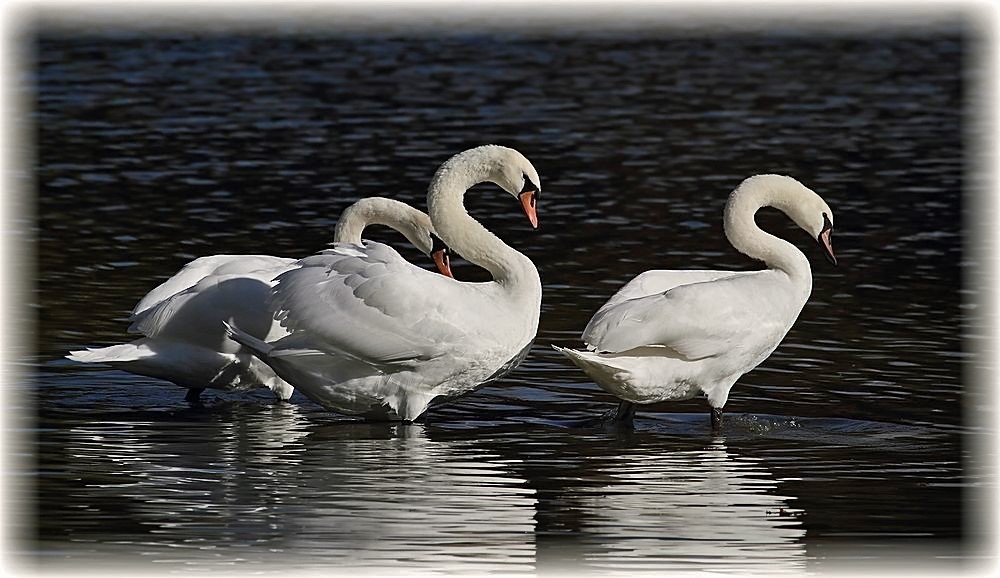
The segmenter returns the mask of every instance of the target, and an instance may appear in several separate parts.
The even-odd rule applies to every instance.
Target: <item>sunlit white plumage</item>
[[[444,163],[436,173],[428,190],[428,211],[438,234],[452,250],[492,273],[494,281],[471,284],[428,272],[405,261],[391,247],[368,241],[361,247],[336,247],[300,261],[295,267],[278,277],[271,303],[276,315],[291,334],[270,344],[246,335],[238,326],[231,329],[235,338],[254,349],[281,376],[314,401],[333,411],[382,419],[415,420],[434,399],[443,400],[467,393],[511,370],[523,357],[536,334],[542,289],[536,269],[528,258],[511,248],[467,214],[462,200],[467,189],[480,182],[493,182],[520,199],[533,224],[539,181],[534,168],[520,153],[504,147],[483,146],[460,153]]]
[[[600,308],[582,333],[588,352],[555,347],[585,371],[601,387],[625,401],[638,404],[688,399],[704,392],[713,410],[714,425],[737,379],[767,358],[794,324],[812,289],[811,269],[807,258],[794,245],[758,229],[753,216],[760,207],[771,206],[783,211],[822,245],[829,258],[834,261],[830,237],[834,215],[826,203],[815,193],[788,176],[760,175],[746,179],[729,197],[724,216],[726,236],[738,251],[766,263],[767,269],[756,271],[650,271],[637,276]]]
[[[141,333],[143,338],[124,344],[72,352],[66,357],[79,362],[108,364],[132,373],[165,379],[190,389],[189,399],[195,399],[203,388],[242,391],[263,387],[271,389],[280,400],[288,399],[294,390],[268,366],[227,336],[223,321],[233,323],[256,338],[277,340],[289,332],[273,319],[267,303],[274,277],[293,267],[295,259],[261,255],[215,255],[196,259],[147,294],[132,311],[129,333]],[[430,253],[433,245],[431,224],[428,215],[397,201],[377,197],[360,200],[345,211],[338,224],[334,239],[335,246],[346,248],[360,245],[362,232],[368,224],[384,224],[399,230],[422,251]]]

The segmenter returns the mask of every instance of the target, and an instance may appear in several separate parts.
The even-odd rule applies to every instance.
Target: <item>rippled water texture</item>
[[[962,374],[975,360],[969,347],[979,294],[961,279],[976,264],[963,250],[963,100],[974,69],[961,30],[901,35],[646,33],[556,35],[482,34],[231,35],[41,34],[31,81],[37,92],[37,351],[33,389],[38,418],[27,434],[37,466],[27,474],[38,506],[24,549],[45,568],[93,562],[163,568],[299,567],[608,572],[677,569],[778,572],[828,569],[837,561],[892,564],[903,547],[907,563],[932,561],[954,569],[975,537],[969,513],[983,507],[969,488],[984,482],[970,466],[976,430],[962,409],[976,400]],[[464,148],[493,141],[525,152],[541,173],[540,230],[532,230],[514,202],[486,186],[469,193],[469,211],[536,263],[544,284],[541,324],[534,349],[521,368],[499,383],[430,412],[426,425],[368,424],[326,413],[297,393],[291,405],[276,405],[267,396],[206,393],[206,408],[189,408],[177,386],[104,368],[77,366],[59,359],[68,349],[123,342],[128,312],[142,295],[194,257],[222,252],[305,256],[324,247],[341,210],[359,197],[387,194],[423,207],[426,186],[438,163]],[[755,268],[722,238],[721,213],[728,194],[744,177],[764,171],[791,174],[822,194],[836,212],[837,269],[827,264],[813,242],[777,212],[760,215],[759,223],[803,248],[814,267],[814,294],[782,346],[731,391],[725,435],[712,437],[704,400],[642,407],[633,433],[608,433],[579,425],[615,402],[548,346],[575,346],[589,316],[624,282],[650,268]],[[460,261],[454,271],[462,280],[484,279],[483,273]],[[381,230],[369,237],[403,244]]]

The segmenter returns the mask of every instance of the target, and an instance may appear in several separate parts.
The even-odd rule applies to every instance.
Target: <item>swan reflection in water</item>
[[[336,564],[346,567],[428,569],[459,567],[464,571],[532,571],[534,558],[534,491],[510,470],[511,460],[477,447],[472,441],[432,441],[420,425],[346,422],[319,423],[296,405],[278,404],[237,419],[180,424],[165,422],[102,422],[76,426],[67,432],[68,468],[82,479],[67,500],[91,506],[79,515],[70,539],[78,544],[63,549],[95,561],[125,556],[136,562],[157,560],[169,563],[288,565],[295,568]],[[253,404],[234,404],[239,412]]]
[[[241,402],[212,407],[222,418],[179,424],[175,421],[100,421],[66,430],[67,470],[77,481],[62,480],[61,520],[71,543],[58,545],[67,561],[127,559],[143,563],[286,566],[428,571],[438,570],[523,572],[573,569],[584,572],[729,569],[802,571],[805,565],[804,528],[761,460],[732,453],[721,443],[668,451],[665,443],[609,448],[607,439],[564,430],[518,433],[516,439],[485,430],[478,435],[421,425],[324,421],[295,404],[267,406]],[[563,531],[551,541],[554,517]],[[520,459],[520,450],[534,451],[532,459]]]
[[[789,506],[794,498],[778,493],[778,483],[759,459],[731,453],[720,440],[704,448],[663,454],[625,454],[603,461],[593,478],[603,477],[607,483],[583,490],[573,504],[589,513],[583,524],[582,557],[586,566],[601,568],[601,573],[616,568],[627,572],[647,570],[701,571],[738,569],[773,574],[779,572],[801,572],[806,569],[805,530],[798,519],[802,512]]]

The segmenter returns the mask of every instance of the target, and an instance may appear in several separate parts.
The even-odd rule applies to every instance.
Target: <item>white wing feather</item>
[[[738,271],[681,270],[650,270],[638,275],[626,284],[605,303],[601,309],[609,308],[622,302],[637,298],[665,292],[681,285],[710,281],[743,273]]]
[[[295,268],[277,277],[270,302],[276,318],[287,328],[295,333],[306,332],[316,349],[340,352],[374,365],[432,359],[441,355],[477,332],[490,332],[489,324],[482,321],[497,318],[488,311],[490,299],[468,300],[468,285],[408,263],[391,246],[363,240],[364,252],[360,253],[352,246],[339,244],[319,254],[300,260]]]
[[[240,274],[269,269],[274,269],[290,265],[296,261],[292,259],[263,255],[215,255],[198,258],[190,262],[174,275],[146,294],[135,307],[132,312],[133,318],[153,306],[164,301],[177,294],[196,285],[201,280],[212,275]]]
[[[225,340],[221,321],[231,321],[253,335],[263,337],[281,336],[285,333],[273,320],[267,304],[272,278],[283,269],[243,274],[211,275],[201,280],[195,285],[154,305],[136,315],[128,331],[141,333],[151,338],[160,337],[179,339],[223,352],[231,352],[232,344]]]
[[[720,355],[745,342],[757,342],[761,336],[770,333],[783,334],[787,329],[782,321],[787,316],[774,314],[788,308],[787,283],[772,282],[773,276],[784,273],[767,270],[739,273],[676,286],[664,292],[611,303],[597,312],[584,331],[583,341],[598,351],[618,353],[643,346],[666,346],[688,361]]]

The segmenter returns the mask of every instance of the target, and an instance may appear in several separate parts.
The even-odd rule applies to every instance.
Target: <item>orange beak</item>
[[[519,194],[519,199],[522,205],[523,209],[533,228],[538,228],[538,222],[535,205],[537,192],[535,191],[526,191]]]
[[[450,278],[454,278],[453,274],[450,268],[450,258],[446,249],[441,249],[432,253],[432,258],[439,272],[440,273]]]
[[[818,237],[818,241],[821,246],[828,261],[835,266],[837,265],[837,260],[833,250],[831,237],[832,235],[832,228],[824,228]]]

